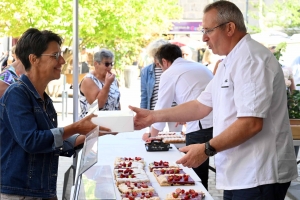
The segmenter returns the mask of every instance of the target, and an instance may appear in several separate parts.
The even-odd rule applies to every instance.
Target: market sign
[[[169,32],[170,33],[197,33],[201,34],[202,25],[202,21],[172,21],[173,26]]]

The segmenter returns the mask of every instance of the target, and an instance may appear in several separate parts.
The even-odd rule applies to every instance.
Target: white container
[[[99,126],[102,126],[111,129],[111,132],[132,132],[134,131],[133,112],[134,111],[129,110],[127,111],[95,111],[94,114],[98,116],[91,119],[91,121],[95,124]]]

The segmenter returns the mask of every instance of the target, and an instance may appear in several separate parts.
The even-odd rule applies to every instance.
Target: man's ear
[[[227,34],[228,36],[232,36],[234,34],[236,27],[236,25],[234,23],[230,22],[228,24],[227,30],[226,28]]]
[[[168,62],[167,61],[167,60],[163,58],[162,59],[162,64],[161,62],[162,65]]]
[[[166,65],[168,69],[172,64],[171,62],[163,58],[162,60],[165,64],[165,67]]]

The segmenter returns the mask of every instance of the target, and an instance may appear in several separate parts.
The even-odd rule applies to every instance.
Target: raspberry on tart
[[[121,193],[125,193],[134,191],[137,192],[154,192],[154,188],[152,186],[150,182],[132,182],[128,181],[123,183],[122,183],[118,185],[118,188]]]
[[[165,161],[159,160],[161,161],[155,161],[149,164],[150,173],[151,171],[152,173],[153,169],[166,168],[179,168],[179,167],[175,162],[171,162]]]
[[[172,186],[189,185],[195,185],[195,181],[187,174],[166,174],[158,176],[156,178],[158,182],[161,186]]]
[[[177,188],[174,192],[168,194],[167,193],[166,200],[201,200],[205,197],[205,193],[204,193],[201,191],[196,191],[193,189],[186,190],[179,188]]]
[[[157,177],[161,175],[165,175],[166,173],[166,175],[171,174],[169,175],[176,174],[186,174],[182,169],[178,168],[161,168],[159,169],[153,169],[153,173],[155,177]]]
[[[132,191],[134,192],[129,192],[122,194],[121,193],[122,200],[143,200],[141,199],[150,200],[160,200],[160,199],[157,193],[153,192],[149,191],[151,192],[138,192]]]

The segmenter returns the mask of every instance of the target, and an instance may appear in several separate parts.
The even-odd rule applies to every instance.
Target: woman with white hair
[[[80,91],[79,98],[81,109],[81,113],[80,118],[83,118],[88,112],[91,106],[94,102],[98,102],[98,106],[99,110],[121,110],[120,103],[120,93],[118,84],[117,80],[114,75],[111,71],[114,65],[114,54],[109,50],[104,48],[94,54],[94,64],[95,70],[89,73],[84,77],[79,86]]]
[[[186,46],[181,46],[180,48],[182,52],[182,58],[184,58],[184,59],[192,61],[193,59],[192,60],[193,53],[190,47]]]
[[[162,73],[162,69],[157,61],[154,57],[159,48],[163,45],[168,43],[168,41],[163,39],[159,39],[150,43],[146,49],[148,54],[151,59],[153,59],[153,63],[143,68],[141,72],[141,100],[140,107],[145,109],[154,110],[157,99],[158,89],[160,77]]]

